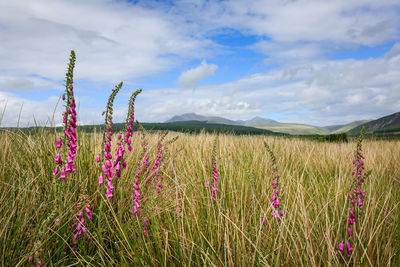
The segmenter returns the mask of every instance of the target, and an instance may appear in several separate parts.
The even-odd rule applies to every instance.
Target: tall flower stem
[[[349,214],[345,221],[346,229],[344,236],[347,236],[347,238],[343,238],[338,246],[338,250],[341,254],[345,254],[348,260],[349,259],[354,249],[354,240],[357,240],[353,237],[355,234],[355,227],[365,199],[365,193],[361,187],[365,180],[371,173],[365,171],[364,160],[365,158],[362,152],[362,143],[364,136],[365,131],[365,127],[363,127],[359,136],[354,157],[353,164],[356,169],[352,171],[353,181],[349,189],[350,194],[348,196],[349,200],[347,203],[347,208],[349,208]]]
[[[111,168],[111,162],[112,158],[111,151],[111,142],[113,118],[112,119],[113,109],[113,103],[116,96],[123,84],[121,81],[112,91],[108,99],[106,110],[102,114],[105,118],[102,147],[102,153],[96,157],[96,163],[102,164],[100,168],[100,174],[98,178],[99,187],[97,192],[101,193],[100,194],[99,199],[99,211],[97,215],[97,230],[99,238],[102,236],[101,229],[101,217],[103,214],[104,197],[101,195],[104,191],[102,190],[102,186],[104,182],[103,174],[107,179],[109,183],[107,183],[106,195],[107,199],[111,198],[112,194],[112,187],[110,191],[111,180],[113,175],[113,168]],[[99,240],[103,240],[101,237]]]
[[[74,159],[76,154],[77,146],[77,140],[76,125],[77,121],[76,104],[74,96],[73,85],[73,71],[75,64],[76,57],[74,51],[72,50],[70,55],[70,59],[67,73],[66,74],[66,79],[65,92],[62,96],[62,100],[66,101],[65,108],[65,112],[63,113],[64,137],[57,140],[57,149],[62,151],[55,156],[55,161],[58,166],[54,169],[53,175],[57,177],[58,175],[63,181],[69,173],[75,173]],[[69,147],[67,152],[67,146]]]
[[[111,153],[112,129],[113,119],[112,114],[113,116],[113,103],[116,96],[123,84],[121,81],[112,91],[107,104],[106,109],[103,113],[105,116],[105,120],[103,136],[103,140],[102,151],[101,155],[98,155],[96,159],[97,163],[102,162],[101,169],[101,173],[98,178],[98,182],[101,186],[104,182],[104,178],[107,178],[106,196],[109,200],[112,196],[112,192],[114,188],[112,181],[115,172],[112,166],[111,162],[113,157]]]
[[[123,135],[119,134],[118,139],[117,149],[115,152],[115,158],[113,162],[113,166],[116,177],[119,178],[121,177],[122,170],[127,167],[124,158],[125,151],[124,142],[130,152],[132,151],[131,140],[132,135],[133,137],[134,115],[134,106],[135,100],[137,96],[143,90],[138,89],[131,95],[126,122],[126,130],[125,135],[123,141],[121,140]]]
[[[217,160],[217,154],[218,138],[218,134],[214,140],[211,161],[212,167],[213,185],[211,188],[212,192],[212,196],[213,200],[216,200],[217,191],[218,187],[218,179]],[[206,188],[208,189],[210,185],[208,181],[206,184]]]
[[[266,142],[264,140],[264,145],[268,152],[270,157],[271,165],[271,169],[272,181],[271,183],[273,191],[270,202],[273,209],[272,214],[272,215],[279,223],[284,214],[284,210],[280,208],[281,204],[279,200],[279,185],[280,175],[277,168],[276,159],[274,154],[272,150]],[[264,222],[265,224],[265,220],[264,218]]]

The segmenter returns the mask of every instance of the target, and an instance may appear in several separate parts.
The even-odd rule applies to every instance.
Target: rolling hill
[[[205,116],[194,113],[187,113],[175,116],[165,122],[168,123],[173,123],[191,121],[197,121],[207,123],[213,123],[231,125],[240,125],[253,127],[267,130],[278,133],[284,133],[294,135],[324,135],[336,133],[344,133],[368,121],[355,121],[348,124],[327,126],[323,127],[319,127],[311,125],[294,123],[281,123],[271,119],[265,118],[257,117],[247,120],[230,120],[222,117],[214,116]]]
[[[325,135],[330,133],[329,131],[323,128],[309,125],[302,124],[288,123],[266,123],[262,124],[258,124],[252,125],[251,126],[262,129],[271,130],[269,131],[284,133],[294,135]]]
[[[210,123],[203,121],[182,121],[166,123],[140,123],[145,129],[150,131],[157,130],[161,130],[181,132],[188,133],[198,133],[202,132],[215,133],[226,133],[238,135],[282,135],[282,134],[263,129],[253,127],[238,125],[234,125],[219,123]],[[102,132],[104,125],[85,125],[80,127],[80,129],[86,132],[90,132],[97,131]],[[125,123],[113,123],[113,130],[117,132],[120,131],[124,131],[125,127]],[[134,131],[138,130],[137,129],[137,124],[134,125]]]
[[[368,134],[400,134],[400,112],[398,112],[393,114],[379,118],[380,119],[373,120],[358,126],[348,131],[347,133],[351,135],[356,135],[360,133],[362,127],[365,126],[367,135]]]
[[[356,127],[371,121],[372,120],[358,120],[360,121],[355,121],[347,124],[345,125],[341,125],[343,126],[337,129],[332,131],[332,133],[343,133],[347,132],[352,129]]]

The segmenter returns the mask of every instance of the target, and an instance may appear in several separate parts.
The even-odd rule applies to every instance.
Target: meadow
[[[233,135],[224,127],[220,127],[222,134],[210,133],[209,128],[195,134],[160,131],[147,131],[134,119],[134,102],[141,90],[136,90],[130,97],[125,127],[113,128],[113,102],[122,86],[122,82],[113,89],[103,113],[105,119],[103,127],[92,127],[93,133],[78,125],[73,85],[73,71],[76,54],[72,51],[66,77],[66,90],[62,97],[65,109],[63,113],[63,131],[54,127],[38,127],[31,129],[0,129],[0,259],[3,266],[273,266],[398,266],[400,262],[400,181],[399,177],[400,139],[385,140],[353,138],[308,139],[259,133],[252,130],[249,135]]]
[[[357,216],[352,239],[353,251],[349,257],[338,252],[338,244],[346,235],[346,220],[348,212],[348,195],[353,179],[352,174],[356,140],[351,139],[348,143],[331,143],[276,136],[238,136],[226,134],[217,135],[208,133],[193,134],[154,132],[145,134],[147,153],[143,149],[143,133],[133,131],[131,152],[125,152],[126,168],[122,170],[120,178],[114,178],[113,196],[108,199],[103,185],[99,185],[98,177],[101,172],[101,163],[96,162],[96,156],[102,152],[103,133],[84,133],[77,128],[76,172],[68,174],[64,181],[52,174],[55,166],[54,157],[57,153],[56,140],[63,135],[50,129],[39,129],[33,132],[19,131],[0,131],[0,204],[0,255],[2,266],[26,266],[42,264],[46,266],[108,266],[112,265],[131,266],[382,266],[398,266],[400,262],[400,172],[400,141],[364,140],[362,149],[365,156],[365,168],[371,172],[362,186],[365,193],[365,201]],[[139,179],[141,216],[133,212],[135,183],[139,163],[148,155],[150,168],[155,162],[160,142],[164,151],[156,179],[161,185],[143,178]],[[278,220],[271,215],[273,208],[270,202],[272,192],[271,158],[264,146],[265,141],[275,154],[279,174],[280,206],[285,215]],[[218,179],[215,197],[207,183],[213,184],[213,154],[216,161]],[[81,236],[76,239],[76,218],[81,218],[80,210],[86,218]],[[118,138],[115,132],[112,136],[113,151]],[[90,214],[84,209],[90,204]]]

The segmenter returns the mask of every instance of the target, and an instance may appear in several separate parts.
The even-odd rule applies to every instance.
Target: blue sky
[[[39,0],[35,1],[0,1],[0,110],[5,109],[2,126],[15,126],[22,105],[20,126],[33,125],[34,119],[44,125],[55,111],[55,124],[61,121],[61,104],[55,109],[58,100],[63,91],[63,82],[70,50],[74,49],[77,56],[75,75],[75,92],[79,105],[79,120],[81,124],[102,123],[101,114],[112,88],[121,80],[125,84],[116,99],[115,121],[123,121],[130,94],[138,87],[144,91],[137,99],[136,116],[139,121],[156,122],[164,121],[175,115],[192,112],[204,115],[222,116],[231,119],[250,119],[256,115],[284,122],[306,123],[319,126],[348,123],[354,120],[373,119],[400,111],[400,1],[383,0],[347,1],[288,1],[211,1],[195,0],[161,1],[62,0],[56,1]]]

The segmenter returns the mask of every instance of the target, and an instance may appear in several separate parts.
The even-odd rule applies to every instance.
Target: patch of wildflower
[[[212,195],[212,196],[215,201],[218,185],[218,179],[217,160],[216,158],[218,141],[218,136],[217,136],[214,141],[213,146],[212,157],[211,162],[212,160],[212,170],[213,182],[213,186],[211,187]],[[208,189],[210,185],[208,181],[206,184],[206,188]]]
[[[74,51],[72,50],[70,55],[70,59],[67,73],[66,74],[66,87],[65,92],[62,96],[62,100],[66,101],[65,107],[66,109],[63,114],[64,134],[63,139],[59,138],[56,145],[59,151],[55,157],[55,161],[58,166],[54,169],[53,176],[59,176],[63,181],[69,173],[75,173],[74,159],[76,154],[77,148],[77,143],[76,124],[77,120],[76,115],[76,104],[74,96],[73,87],[73,71],[75,64],[76,57]],[[69,146],[68,147],[68,152],[67,150],[65,145]]]
[[[147,146],[147,142],[144,130],[141,124],[137,122],[138,126],[138,135],[142,135],[142,140],[141,145],[142,149],[142,153],[140,157],[142,160],[138,162],[137,172],[136,173],[135,178],[135,182],[133,188],[133,193],[131,197],[131,201],[133,205],[133,211],[137,216],[141,217],[140,209],[141,195],[140,191],[139,180],[143,173],[146,173],[150,164],[149,162],[149,158],[147,154],[148,150]]]
[[[103,117],[105,114],[105,120],[103,136],[103,141],[102,154],[97,156],[95,160],[99,163],[102,162],[101,169],[102,173],[98,176],[98,182],[100,185],[104,183],[104,177],[107,178],[107,183],[106,196],[109,200],[111,198],[114,187],[112,183],[112,180],[115,174],[115,171],[111,162],[112,160],[111,148],[112,132],[113,116],[112,118],[113,112],[113,103],[116,96],[123,84],[121,81],[112,91],[107,103],[106,110],[102,113]]]
[[[114,169],[115,174],[117,178],[120,178],[121,176],[122,169],[126,169],[127,165],[124,159],[125,149],[123,142],[124,142],[125,142],[127,146],[129,151],[132,151],[131,142],[131,138],[133,134],[134,112],[134,103],[137,96],[142,90],[138,88],[132,95],[130,99],[129,104],[128,113],[126,121],[126,131],[125,136],[123,141],[122,143],[122,135],[120,134],[118,135],[118,139],[117,148],[115,152],[115,158],[112,166]]]
[[[82,198],[78,201],[77,208],[78,212],[74,217],[72,227],[73,231],[73,235],[72,250],[75,250],[79,240],[82,235],[85,234],[86,240],[88,242],[90,241],[90,237],[87,232],[87,228],[85,226],[85,218],[84,214],[86,214],[86,218],[91,221],[93,217],[90,202],[85,198],[86,205],[85,203],[84,207],[85,207],[83,212],[82,208]]]
[[[271,162],[271,167],[272,181],[271,183],[273,191],[271,198],[270,203],[273,209],[272,214],[272,216],[280,222],[281,219],[284,215],[284,211],[283,209],[279,210],[281,205],[279,199],[279,185],[280,175],[277,168],[276,159],[274,154],[272,150],[266,142],[264,142],[264,146],[265,146],[269,154]],[[264,221],[265,224],[265,218],[263,221]]]
[[[142,89],[138,89],[132,94],[130,99],[129,104],[128,112],[126,122],[126,131],[124,139],[124,141],[127,145],[130,152],[132,151],[131,142],[131,137],[133,136],[134,116],[134,106],[135,100],[138,94],[142,93]]]
[[[142,135],[142,153],[140,157],[141,160],[138,163],[138,168],[135,177],[135,181],[133,186],[133,190],[131,198],[131,202],[133,206],[133,213],[137,215],[141,219],[143,227],[144,236],[147,236],[151,215],[149,212],[146,216],[143,216],[143,211],[141,211],[141,203],[143,191],[149,192],[151,184],[154,183],[157,189],[157,194],[161,194],[163,186],[162,182],[164,177],[163,177],[161,169],[164,154],[164,150],[163,141],[168,132],[164,133],[157,143],[157,150],[156,157],[150,169],[150,160],[148,154],[148,150],[146,136],[145,132],[141,124],[137,122],[139,130],[138,133]],[[140,186],[140,180],[143,177],[142,189]]]
[[[45,238],[46,233],[48,228],[54,220],[55,216],[56,217],[57,213],[54,209],[45,220],[43,220],[39,228],[38,235],[33,247],[33,251],[31,255],[28,259],[29,262],[33,264],[34,263],[38,266],[43,266],[43,261],[40,257],[40,253],[43,251],[43,247],[44,245],[42,242]]]
[[[361,188],[362,184],[363,184],[370,173],[365,171],[364,160],[365,158],[362,152],[362,143],[365,131],[365,127],[363,127],[359,136],[353,162],[355,169],[352,173],[353,178],[353,182],[350,188],[349,201],[350,205],[349,214],[345,222],[346,226],[346,230],[347,240],[340,242],[338,246],[338,250],[341,254],[345,253],[348,258],[350,257],[354,249],[351,242],[353,238],[354,233],[354,229],[357,217],[363,205],[365,198],[365,192]]]
[[[152,167],[151,175],[150,176],[147,180],[149,182],[153,181],[156,182],[157,182],[157,193],[160,194],[161,194],[161,190],[163,187],[162,183],[163,179],[163,175],[161,174],[160,178],[158,180],[158,175],[160,172],[160,168],[163,158],[164,153],[163,146],[162,142],[166,135],[167,135],[167,131],[160,139],[158,142],[157,147],[157,151],[156,158]]]

